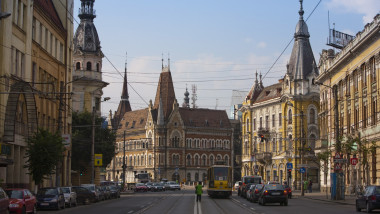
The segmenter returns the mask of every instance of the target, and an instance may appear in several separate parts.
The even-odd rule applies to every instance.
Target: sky
[[[248,92],[255,80],[255,72],[262,73],[264,87],[275,83],[286,74],[286,65],[289,60],[293,44],[292,40],[299,17],[300,0],[195,0],[189,1],[167,0],[96,0],[94,6],[97,16],[94,21],[101,43],[103,54],[103,80],[110,84],[103,90],[103,97],[110,97],[110,100],[102,103],[102,115],[107,117],[109,110],[116,111],[119,103],[122,90],[125,65],[127,61],[129,95],[132,111],[148,107],[149,99],[154,101],[163,59],[165,67],[169,62],[177,101],[181,106],[186,88],[192,94],[192,85],[196,86],[197,99],[195,104],[200,108],[230,110],[233,90]],[[363,30],[365,24],[371,22],[380,9],[380,0],[303,0],[304,17],[309,29],[311,46],[317,63],[322,49],[333,48],[326,45],[329,27],[353,35]],[[74,0],[74,32],[80,21],[78,14],[81,0]]]

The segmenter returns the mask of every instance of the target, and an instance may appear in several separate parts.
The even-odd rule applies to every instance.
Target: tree
[[[32,137],[28,138],[28,143],[26,152],[26,156],[28,159],[26,164],[24,167],[29,169],[29,175],[30,173],[37,186],[42,183],[43,179],[47,178],[50,175],[55,173],[56,166],[63,158],[63,153],[65,149],[63,145],[63,139],[57,131],[55,134],[43,129],[38,129],[36,133]]]
[[[81,113],[73,112],[72,119],[73,128],[72,129],[72,169],[82,172],[86,172],[91,160],[92,128],[92,114],[86,111]],[[116,137],[112,130],[104,127],[102,127],[103,119],[96,116],[95,119],[95,154],[103,154],[103,166],[107,166],[111,161],[115,154],[115,143]]]

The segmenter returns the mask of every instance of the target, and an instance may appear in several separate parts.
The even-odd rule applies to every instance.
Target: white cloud
[[[262,48],[264,48],[268,45],[264,42],[259,42],[257,45],[257,47]]]
[[[380,1],[378,0],[332,0],[326,4],[329,9],[336,9],[341,10],[348,13],[354,13],[363,14],[363,23],[365,24],[371,22],[376,14],[379,13],[380,5]]]

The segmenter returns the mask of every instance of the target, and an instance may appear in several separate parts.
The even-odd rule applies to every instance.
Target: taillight
[[[264,195],[268,195],[270,193],[266,190],[264,193]]]
[[[370,197],[371,202],[372,201],[376,201],[376,197],[377,196],[373,195],[371,196]]]
[[[258,189],[256,189],[255,192],[256,194],[259,193]]]
[[[284,191],[284,195],[287,195],[287,191],[285,189]]]

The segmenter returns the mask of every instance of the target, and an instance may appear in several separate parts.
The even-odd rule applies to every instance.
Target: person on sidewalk
[[[309,193],[312,193],[312,181],[310,178],[308,185],[308,189]]]
[[[308,186],[308,182],[306,179],[304,182],[304,186],[303,186],[305,194],[307,191]]]
[[[196,198],[197,203],[198,201],[201,202],[201,196],[203,192],[201,182],[198,182],[198,184],[195,188]]]

